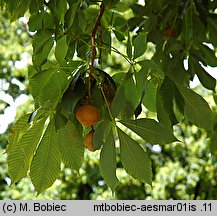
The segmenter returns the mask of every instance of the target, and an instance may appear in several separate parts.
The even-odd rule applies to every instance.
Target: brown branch
[[[92,76],[94,70],[94,66],[95,52],[95,38],[97,30],[101,25],[101,21],[103,14],[105,10],[105,7],[102,1],[100,8],[100,11],[98,17],[98,18],[93,29],[91,38],[92,40],[91,39],[92,43],[91,54],[92,55],[91,58],[90,76]]]
[[[99,28],[100,36],[100,43],[99,54],[99,58],[98,63],[101,64],[102,60],[102,49],[103,41],[102,32],[102,28],[100,24]]]
[[[101,27],[101,21],[103,14],[105,10],[105,5],[104,7],[103,1],[100,6],[100,9],[98,17],[92,32],[91,39],[91,61],[89,77],[89,97],[91,100],[91,82],[93,78],[94,67],[95,53],[95,41],[96,33],[99,27]]]

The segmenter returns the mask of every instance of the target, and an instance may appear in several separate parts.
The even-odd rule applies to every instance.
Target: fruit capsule
[[[93,140],[94,130],[91,131],[85,136],[83,142],[84,140],[84,144],[85,146],[88,150],[93,152],[94,150]]]
[[[100,113],[97,107],[93,105],[89,104],[85,105],[83,105],[79,107],[78,108],[76,112],[76,117],[79,122],[83,125],[86,126],[90,126],[94,125],[98,122],[100,117]]]

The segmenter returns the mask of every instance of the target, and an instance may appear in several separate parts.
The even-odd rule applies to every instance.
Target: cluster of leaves
[[[217,47],[215,33],[217,15],[213,12],[216,8],[216,3],[212,1],[204,1],[200,5],[198,0],[160,1],[149,1],[143,6],[134,1],[118,1],[104,1],[105,11],[101,23],[101,36],[97,34],[95,50],[102,49],[102,68],[108,67],[107,56],[116,53],[123,57],[129,64],[130,69],[126,72],[120,70],[112,76],[112,80],[117,84],[117,90],[113,101],[110,107],[105,108],[103,101],[106,99],[101,87],[102,81],[100,75],[93,93],[93,103],[97,104],[101,112],[101,121],[95,126],[94,145],[96,149],[101,149],[99,166],[101,174],[110,188],[115,191],[118,181],[116,174],[116,135],[120,142],[120,154],[122,165],[129,174],[143,182],[151,184],[152,177],[151,162],[144,148],[123,130],[124,126],[135,133],[147,142],[162,145],[178,141],[173,134],[173,126],[186,118],[192,123],[208,131],[212,141],[211,145],[214,153],[216,152],[216,127],[212,120],[213,114],[207,102],[198,94],[189,88],[189,83],[196,74],[205,88],[215,91],[216,80],[207,73],[203,66],[217,66],[215,53],[208,44]],[[80,125],[75,118],[76,108],[86,93],[88,70],[91,60],[91,36],[99,11],[99,5],[94,1],[41,0],[31,1],[17,0],[7,2],[6,6],[11,14],[12,20],[21,16],[29,9],[30,16],[28,24],[30,32],[35,32],[32,41],[33,49],[32,64],[29,68],[29,77],[30,91],[35,101],[35,111],[23,117],[16,122],[10,137],[10,143],[7,149],[8,157],[9,174],[13,183],[19,181],[26,176],[29,169],[31,179],[38,193],[42,192],[53,184],[61,170],[61,162],[72,169],[78,170],[82,164],[84,150],[82,137],[88,130]],[[132,119],[141,115],[142,104],[151,111],[156,112],[158,121],[147,118]],[[112,46],[112,40],[117,40],[126,47],[126,52],[122,53]],[[155,51],[151,60],[145,57],[148,45],[155,46]],[[188,70],[184,66],[184,60],[188,61]],[[50,55],[54,49],[54,56]]]

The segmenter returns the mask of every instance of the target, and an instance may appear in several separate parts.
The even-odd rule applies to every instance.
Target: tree
[[[9,173],[13,183],[18,182],[27,175],[29,169],[32,182],[38,194],[50,187],[59,175],[61,162],[73,170],[79,170],[82,164],[84,151],[83,139],[90,131],[94,131],[93,140],[94,150],[100,150],[99,170],[107,185],[114,191],[118,183],[116,172],[117,165],[116,156],[120,154],[120,161],[127,172],[133,177],[145,183],[152,184],[152,166],[147,147],[141,145],[132,135],[132,131],[148,143],[164,145],[179,141],[173,133],[174,126],[184,121],[187,126],[193,124],[205,130],[210,140],[211,153],[216,154],[216,122],[212,120],[216,115],[202,96],[189,88],[189,84],[196,74],[204,87],[215,93],[216,80],[206,72],[205,66],[217,67],[215,51],[217,44],[215,35],[217,14],[215,14],[216,2],[212,1],[202,1],[201,5],[198,0],[160,1],[146,1],[144,6],[135,1],[71,1],[67,0],[33,1],[16,0],[7,2],[2,0],[2,4],[9,12],[13,21],[28,12],[30,17],[28,22],[29,34],[33,35],[32,43],[33,49],[32,64],[28,69],[29,88],[35,102],[35,111],[17,120],[10,135],[7,149]],[[89,127],[82,126],[76,117],[76,113],[79,107],[87,104],[93,104],[100,112],[100,119],[98,123]],[[143,112],[145,107],[156,115],[151,118]],[[118,47],[113,46],[113,41],[118,41]],[[185,60],[188,64],[188,68],[184,67]]]

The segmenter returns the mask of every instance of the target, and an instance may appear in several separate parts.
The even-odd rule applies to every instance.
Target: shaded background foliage
[[[217,193],[216,138],[208,139],[209,134],[204,129],[200,129],[183,119],[179,124],[173,127],[177,138],[183,142],[165,146],[152,145],[140,139],[138,140],[146,149],[152,161],[153,179],[153,188],[130,177],[123,169],[118,153],[117,158],[117,175],[120,182],[113,197],[101,176],[99,170],[99,152],[92,154],[85,152],[85,158],[80,171],[80,176],[75,172],[63,167],[63,172],[53,186],[36,198],[55,199],[109,199],[113,198],[120,199],[217,199]],[[159,64],[171,79],[179,83],[189,82],[197,74],[204,87],[200,86],[195,90],[204,96],[213,109],[213,113],[217,112],[213,97],[216,97],[214,93],[205,89],[215,90],[212,77],[206,76],[198,62],[202,62],[204,65],[217,66],[215,52],[208,48],[202,42],[212,43],[216,51],[216,16],[213,12],[216,8],[216,1],[179,1],[147,1],[146,7],[135,3],[138,1],[127,2],[130,6],[116,1],[112,1],[113,6],[117,3],[117,11],[124,12],[131,8],[131,17],[126,21],[121,16],[117,16],[114,22],[115,29],[111,29],[110,34],[104,35],[104,39],[109,43],[113,40],[113,47],[124,49],[120,44],[127,36],[126,25],[131,31],[142,32],[148,30],[147,41],[156,45],[149,44],[147,52],[145,47],[142,54],[146,51],[145,55],[150,56],[155,52],[153,60]],[[32,38],[27,34],[25,25],[20,20],[10,24],[8,13],[1,12],[1,51],[0,55],[1,61],[1,72],[2,91],[12,96],[14,101],[22,94],[29,94],[27,83],[27,68],[18,69],[15,63],[23,58],[23,52],[29,57],[32,53],[30,46]],[[1,150],[0,167],[0,195],[1,199],[35,199],[36,194],[28,178],[15,185],[9,187],[9,180],[7,170],[5,151],[10,127],[0,137]],[[75,33],[83,40],[77,41],[77,52],[79,57],[85,58],[88,47],[84,40],[88,43],[93,24],[86,23],[87,19],[81,11],[78,20],[80,24]],[[126,71],[129,65],[115,55],[109,56],[105,52],[103,62],[105,67],[114,74],[121,71]],[[17,20],[29,8],[34,12],[34,1],[12,1],[7,6],[11,12],[13,20]],[[142,114],[148,117],[154,117],[156,110],[156,100],[151,100],[157,96],[148,97],[146,93],[142,103],[149,109]],[[144,35],[140,39],[137,35],[137,40],[132,38],[133,42],[128,40],[126,45],[128,58],[133,58],[141,55],[134,52],[134,57],[132,55],[130,43],[133,43],[135,48],[141,45]],[[165,29],[171,26],[176,29],[176,35],[179,39],[172,37],[165,43]],[[23,114],[33,110],[31,98],[25,107],[19,108],[17,118]],[[189,67],[195,69],[186,71],[183,66],[183,60],[189,56]],[[164,119],[164,112],[159,119],[166,124],[173,124],[174,118]],[[30,26],[31,31],[36,30],[42,24],[33,22]],[[1,107],[2,113],[10,104],[1,101]],[[69,57],[74,55],[75,45],[72,40],[71,47],[72,53],[68,53]],[[36,56],[36,64],[44,62],[44,57]],[[155,94],[157,90],[154,80],[147,91],[154,89]],[[126,117],[129,113],[133,113],[134,109],[123,111],[122,116]],[[96,18],[98,9],[92,8],[90,12]],[[54,20],[63,22],[64,18],[57,15]],[[215,121],[216,114],[214,114],[214,130],[217,130]],[[171,73],[178,70],[177,78]],[[47,23],[54,29],[53,23],[49,23],[49,15]],[[134,101],[129,101],[134,104],[139,101],[139,97]],[[107,7],[111,7],[110,3],[105,1]],[[190,7],[194,7],[194,17]],[[144,23],[144,15],[148,19]],[[44,1],[35,1],[40,4]],[[84,7],[90,2],[86,1]],[[108,14],[108,20],[112,14]],[[208,37],[204,35],[208,31]],[[198,50],[202,50],[202,56]],[[173,57],[169,57],[172,51]],[[133,100],[129,95],[128,99]],[[4,87],[6,82],[8,87]],[[160,72],[156,69],[159,76]]]

